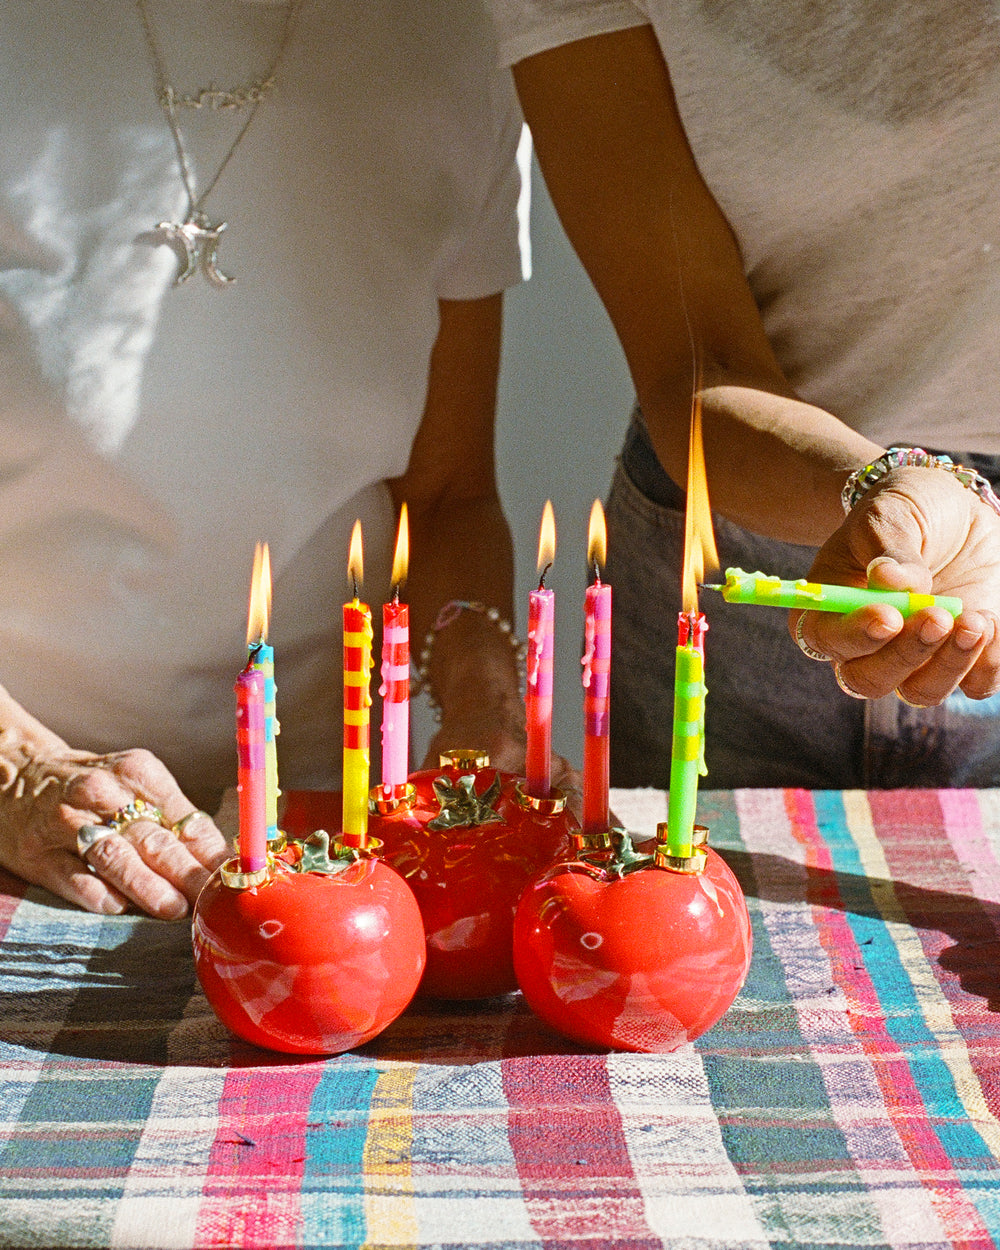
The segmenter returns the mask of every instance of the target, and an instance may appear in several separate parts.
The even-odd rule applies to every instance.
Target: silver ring
[[[102,824],[84,824],[78,829],[76,843],[78,856],[86,862],[89,850],[100,840],[117,832],[110,825]]]
[[[855,699],[862,700],[867,700],[868,696],[861,694],[848,685],[842,675],[840,662],[834,662],[832,666],[834,675],[838,685],[845,694]]]
[[[803,633],[803,623],[805,614],[804,612],[799,615],[794,634],[796,643],[801,652],[810,659],[815,661],[829,663],[833,658],[814,649],[804,640]]]
[[[179,839],[183,837],[184,831],[189,823],[200,817],[209,818],[207,813],[200,809],[195,809],[190,812],[169,826],[171,832],[175,834]]]

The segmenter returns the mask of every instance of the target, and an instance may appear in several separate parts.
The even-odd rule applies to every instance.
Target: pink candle
[[[399,601],[400,588],[407,578],[409,546],[407,504],[403,502],[401,509],[392,572],[393,595],[391,602],[383,605],[383,634],[380,694],[383,700],[382,731],[382,788],[385,799],[398,797],[408,778],[409,768],[409,667],[410,662],[408,605]]]
[[[249,666],[238,675],[235,685],[237,700],[237,735],[239,822],[239,856],[241,872],[256,872],[266,867],[267,817],[265,704],[265,678],[262,672]]]
[[[551,501],[546,501],[541,524],[538,555],[539,587],[529,595],[526,691],[526,788],[529,796],[539,799],[548,799],[551,789],[551,747],[553,692],[554,618],[554,592],[544,586],[545,574],[554,557],[555,547],[555,527]]]
[[[600,582],[600,568],[605,559],[606,533],[603,510],[596,500],[591,514],[588,560],[595,567],[595,582],[587,588],[585,598],[585,633],[583,658],[584,722],[583,798],[582,828],[584,834],[605,833],[609,827],[609,753],[611,626],[611,587]]]

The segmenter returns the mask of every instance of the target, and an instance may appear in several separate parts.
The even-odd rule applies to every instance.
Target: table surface
[[[756,945],[750,975],[734,1006],[709,1034],[671,1056],[584,1051],[554,1034],[515,996],[474,1005],[415,1005],[375,1042],[340,1057],[292,1062],[236,1041],[218,1024],[194,982],[188,925],[85,915],[9,878],[0,879],[0,1081],[0,1247],[23,1247],[389,1247],[788,1247],[986,1247],[1000,1244],[1000,790],[881,792],[746,791],[702,794],[699,815],[746,890]],[[649,835],[666,812],[660,791],[619,791],[612,804],[629,829]]]

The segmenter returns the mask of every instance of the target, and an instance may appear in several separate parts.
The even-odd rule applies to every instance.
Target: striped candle
[[[267,822],[266,817],[265,712],[264,675],[248,665],[238,676],[235,685],[237,700],[237,734],[239,825],[239,860],[242,873],[253,873],[266,867]]]
[[[385,799],[399,798],[407,783],[409,768],[409,620],[408,605],[399,602],[400,590],[408,575],[409,549],[408,508],[404,501],[401,506],[391,577],[393,592],[391,602],[383,605],[383,633],[380,694],[383,700],[382,723],[382,792]]]
[[[545,575],[554,558],[556,538],[554,516],[551,501],[546,501],[540,527],[538,555],[539,586],[529,597],[525,702],[526,708],[526,791],[531,798],[549,799],[551,788],[551,755],[554,649],[554,592],[544,587]]]
[[[591,513],[588,542],[588,561],[595,569],[595,582],[587,588],[585,595],[585,629],[582,682],[584,689],[584,736],[582,830],[585,835],[607,833],[610,824],[609,801],[610,662],[611,658],[612,599],[611,587],[601,583],[600,572],[606,557],[606,528],[603,510],[599,500],[594,503]]]
[[[347,574],[355,586],[353,599],[343,605],[343,671],[344,693],[343,728],[343,840],[346,845],[363,846],[367,845],[367,832],[370,766],[370,681],[373,634],[370,608],[358,599],[358,587],[363,579],[363,554],[360,522],[356,521],[352,533]]]

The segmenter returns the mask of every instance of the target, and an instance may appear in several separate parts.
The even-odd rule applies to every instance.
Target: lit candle
[[[705,732],[705,633],[709,624],[698,610],[697,589],[707,567],[718,568],[708,497],[701,428],[701,407],[697,397],[693,405],[690,425],[682,584],[682,609],[678,617],[678,643],[675,653],[674,705],[667,832],[667,852],[672,857],[691,858],[699,778],[706,773],[704,758]]]
[[[267,644],[272,586],[268,543],[257,543],[255,548],[247,636],[248,657],[251,667],[262,674],[264,679],[265,784],[266,790],[266,828],[268,842],[277,841],[280,835],[277,820],[277,804],[279,795],[276,742],[276,737],[280,730],[276,715],[276,690],[274,678],[274,649]]]
[[[611,617],[611,587],[601,583],[600,571],[606,559],[606,528],[603,510],[598,499],[591,510],[588,543],[588,565],[594,566],[595,582],[587,587],[585,598],[585,629],[582,679],[584,690],[584,739],[582,832],[587,835],[606,833],[609,827],[609,764]]]
[[[383,633],[380,694],[382,698],[382,792],[385,799],[399,798],[407,783],[409,768],[409,665],[410,661],[408,605],[399,601],[400,589],[407,577],[409,550],[407,505],[404,501],[401,508],[392,572],[392,601],[383,606]]]
[[[238,676],[235,685],[237,700],[237,734],[239,829],[239,854],[240,868],[243,873],[254,873],[266,867],[266,820],[264,675],[249,665]]]
[[[960,598],[874,588],[859,588],[810,582],[805,579],[785,580],[759,572],[749,573],[737,568],[728,568],[724,585],[707,585],[706,589],[721,591],[726,602],[832,612],[845,614],[871,604],[883,604],[896,607],[905,618],[924,608],[933,606],[942,607],[955,618],[961,613],[963,605]]]
[[[551,501],[546,501],[540,528],[538,555],[539,585],[529,596],[526,681],[526,791],[531,798],[549,799],[551,788],[551,745],[553,693],[554,619],[554,592],[544,586],[545,575],[554,558],[556,538],[554,516]]]
[[[363,579],[363,554],[360,522],[356,522],[351,537],[348,573],[353,585],[353,599],[343,605],[344,685],[343,758],[343,840],[345,844],[358,847],[367,845],[368,798],[370,758],[370,679],[373,635],[371,613],[367,604],[359,602],[358,589]]]

